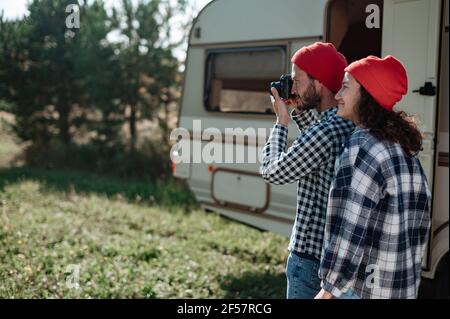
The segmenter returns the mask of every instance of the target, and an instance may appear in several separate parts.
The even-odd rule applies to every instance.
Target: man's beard
[[[321,96],[320,95],[316,90],[313,84],[314,83],[310,83],[307,89],[303,95],[297,97],[299,102],[297,106],[298,109],[304,111],[312,109],[317,109],[320,104],[321,100]]]

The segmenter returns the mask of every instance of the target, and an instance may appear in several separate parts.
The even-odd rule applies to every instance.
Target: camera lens
[[[277,90],[280,97],[284,99],[288,99],[294,97],[291,93],[293,82],[290,74],[285,74],[280,77],[280,81],[271,82],[270,87],[275,87]],[[270,94],[272,95],[271,91]]]

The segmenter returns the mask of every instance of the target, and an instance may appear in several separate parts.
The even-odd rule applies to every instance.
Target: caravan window
[[[381,53],[382,27],[383,0],[330,0],[327,7],[326,28],[326,32],[325,37],[326,41],[334,44],[338,51],[342,53],[347,59],[348,63],[372,55],[380,57]]]
[[[204,99],[206,108],[211,111],[245,113],[271,113],[273,112],[269,94],[270,82],[278,80],[286,69],[286,47],[268,47],[262,48],[257,48],[234,49],[220,50],[212,50],[207,52],[205,86]]]

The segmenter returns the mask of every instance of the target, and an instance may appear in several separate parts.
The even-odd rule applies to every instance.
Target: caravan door
[[[385,0],[384,5],[382,39],[382,57],[390,54],[396,56],[404,65],[408,74],[408,93],[396,107],[396,109],[403,109],[410,115],[415,116],[420,129],[424,133],[423,149],[418,156],[428,179],[430,189],[433,189],[435,154],[435,142],[437,137],[436,122],[438,94],[437,90],[439,75],[439,46],[441,19],[441,1],[437,0]],[[430,250],[432,239],[432,231],[423,265],[425,271],[430,269]]]
[[[427,176],[430,187],[432,190],[433,178],[435,149],[437,102],[438,98],[437,90],[440,24],[441,20],[440,0],[385,0],[384,5],[382,39],[382,57],[391,54],[398,58],[404,65],[408,74],[408,93],[396,107],[396,110],[403,109],[410,115],[414,115],[422,132],[425,136],[423,143],[423,151],[418,154]]]
[[[431,189],[433,189],[434,181],[435,160],[437,133],[438,89],[449,90],[438,83],[439,75],[439,53],[442,13],[441,0],[362,0],[358,1],[346,0],[329,0],[326,10],[325,39],[335,45],[338,50],[345,55],[349,63],[367,56],[372,55],[383,57],[390,55],[397,57],[405,66],[408,76],[408,94],[395,106],[395,110],[404,110],[409,115],[413,115],[421,131],[424,135],[423,149],[418,156],[426,174]],[[448,211],[446,216],[438,216],[445,214],[443,198],[438,198],[434,192],[432,201],[442,203],[438,210],[433,210],[433,225],[437,220],[448,221]],[[429,249],[427,251],[425,270],[430,269]],[[443,185],[442,179],[440,175],[437,182]],[[448,153],[448,145],[442,152]],[[444,109],[449,106],[443,105]],[[446,188],[441,186],[437,188]]]

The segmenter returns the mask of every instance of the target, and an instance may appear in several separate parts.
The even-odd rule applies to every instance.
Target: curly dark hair
[[[411,156],[416,155],[422,150],[422,145],[423,135],[419,130],[413,118],[409,116],[403,111],[389,111],[380,106],[366,90],[361,85],[361,99],[357,111],[358,115],[359,125],[368,129],[372,135],[382,141],[387,141],[400,144],[404,151]]]

